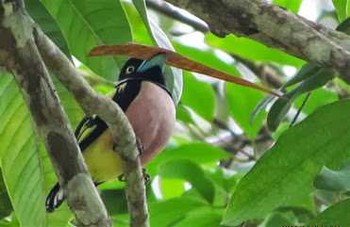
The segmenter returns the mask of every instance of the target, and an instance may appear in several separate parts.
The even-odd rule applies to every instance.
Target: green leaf
[[[144,23],[147,29],[149,34],[155,43],[160,47],[165,48],[170,50],[174,50],[173,46],[168,38],[158,25],[152,20],[148,16],[146,8],[145,1],[143,0],[132,0]],[[166,67],[165,74],[166,75],[165,79],[168,87],[171,92],[173,100],[177,103],[180,101],[183,85],[182,70],[174,67]]]
[[[186,124],[193,124],[194,122],[191,114],[187,107],[186,107],[180,103],[176,108],[176,117],[178,121],[181,121],[185,123]]]
[[[122,64],[121,59],[117,60],[111,57],[88,57],[89,51],[96,46],[104,44],[119,44],[129,42],[132,40],[130,28],[120,1],[108,0],[95,1],[91,0],[82,1],[64,0],[50,1],[52,0],[43,0],[42,2],[57,22],[68,44],[71,53],[83,63],[99,75],[111,80],[115,80]]]
[[[348,18],[346,19],[339,24],[336,29],[337,30],[349,35],[350,33],[350,18]],[[348,40],[344,40],[344,42],[340,42],[340,43],[345,49],[349,50],[349,45],[347,41]]]
[[[286,131],[278,140],[276,144],[267,152],[263,156],[256,164],[253,168],[239,183],[232,197],[224,219],[224,223],[231,226],[237,225],[245,220],[263,217],[277,207],[282,206],[300,205],[300,201],[304,200],[309,197],[312,186],[313,179],[323,166],[331,166],[336,167],[345,159],[350,158],[350,120],[347,115],[350,110],[350,100],[345,100],[324,106],[316,111],[302,122]]]
[[[255,138],[262,126],[265,116],[265,112],[261,112],[252,122],[250,117],[258,103],[265,96],[261,92],[235,85],[226,83],[226,96],[228,100],[231,113],[234,119],[237,123],[243,130],[246,136],[250,138]]]
[[[215,93],[211,85],[207,84],[209,83],[202,82],[195,78],[191,73],[185,72],[184,83],[184,88],[181,100],[182,104],[189,107],[193,110],[199,115],[208,121],[212,121],[214,117],[215,105]]]
[[[174,160],[165,163],[159,167],[158,173],[161,177],[172,178],[183,179],[189,182],[192,186],[194,188],[200,193],[202,197],[208,201],[209,203],[213,203],[215,193],[215,189],[214,185],[204,174],[204,172],[199,165],[191,161],[187,160]]]
[[[132,1],[140,16],[143,21],[144,25],[146,26],[147,30],[149,33],[154,42],[157,43],[157,42],[153,36],[153,33],[152,28],[150,24],[148,16],[146,7],[145,0],[132,0]]]
[[[26,8],[30,15],[40,27],[49,38],[62,50],[70,60],[71,56],[68,46],[64,37],[57,23],[47,10],[39,0],[25,0],[25,2]]]
[[[324,167],[318,176],[315,178],[314,185],[316,188],[325,190],[334,191],[350,191],[350,180],[349,182],[350,176],[350,169],[345,168],[345,169],[336,170],[332,170],[328,168]]]
[[[322,68],[318,65],[314,63],[308,63],[303,66],[295,76],[285,83],[284,88],[297,84],[297,87],[288,92],[284,96],[284,98],[288,98],[288,100],[283,100],[283,98],[279,98],[273,105],[268,115],[267,121],[269,129],[273,131],[277,129],[278,126],[288,112],[293,103],[296,98],[303,94],[314,90],[323,86],[335,77],[335,71],[331,69],[327,68]],[[350,20],[348,19],[340,24],[336,29],[345,33],[349,33],[350,24]],[[344,44],[344,48],[347,48],[346,44]]]
[[[341,22],[346,19],[349,13],[348,7],[348,0],[332,0],[333,4],[336,9],[337,14],[338,18],[339,21]]]
[[[292,216],[293,215],[277,212],[275,212],[273,213],[267,217],[261,225],[258,226],[261,227],[268,227],[285,226],[294,226],[295,223],[290,216]]]
[[[190,144],[183,145],[175,148],[168,148],[166,149],[147,165],[147,169],[151,175],[156,175],[157,173],[158,166],[162,165],[162,164],[172,160],[177,160],[181,159],[189,160],[196,163],[201,165],[203,164],[215,166],[218,161],[225,158],[229,156],[225,151],[218,147],[213,146],[205,143],[194,143]]]
[[[44,205],[45,198],[45,194],[43,186],[41,165],[38,153],[39,148],[32,128],[31,119],[18,88],[12,76],[0,75],[0,120],[2,123],[0,126],[0,153],[1,167],[13,208],[21,226],[46,226],[46,213]]]
[[[294,66],[299,68],[303,64],[302,60],[287,54],[283,52],[276,49],[269,48],[258,42],[245,38],[238,37],[231,35],[226,36],[225,38],[221,38],[217,37],[212,34],[206,34],[206,42],[210,45],[217,48],[221,49],[226,52],[234,54],[244,58],[257,61],[270,62],[274,62],[283,65],[289,65]]]
[[[21,226],[65,226],[71,217],[71,214],[66,206],[64,206],[54,213],[49,215],[46,213],[44,204],[46,196],[53,184],[57,181],[51,163],[43,145],[36,136],[31,122],[31,118],[23,101],[23,99],[12,76],[4,75],[0,75],[0,119],[2,123],[0,127],[0,157],[3,174],[14,211],[17,218]],[[57,91],[61,98],[66,110],[73,122],[77,122],[77,119],[81,117],[81,111],[78,105],[74,101],[71,96],[61,85],[57,84]]]
[[[160,183],[159,187],[160,187],[161,192],[163,200],[164,199],[169,199],[179,197],[185,192],[185,183],[186,183],[183,179],[171,178],[163,178],[163,177],[159,179]]]
[[[314,219],[309,222],[306,226],[342,226],[340,227],[350,226],[350,218],[349,214],[350,206],[350,199],[343,201],[332,206],[327,209],[319,215]]]
[[[200,200],[193,198],[183,197],[179,197],[181,198],[177,198],[165,201],[151,203],[149,204],[150,210],[150,226],[164,227],[173,226],[174,223],[176,223],[185,218],[188,213],[194,210],[196,210],[202,207],[206,207],[207,204]]]
[[[124,189],[117,189],[109,190],[111,189],[107,190],[102,190],[101,195],[101,197],[109,213],[109,214],[114,215],[125,213],[127,213],[128,212],[127,207],[127,202]]]
[[[290,109],[295,98],[294,97],[282,96],[285,98],[280,98],[276,100],[274,104],[272,105],[270,110],[268,114],[267,121],[267,125],[269,129],[269,130],[274,131],[276,130]]]
[[[232,175],[227,173],[224,169],[220,168],[212,169],[205,169],[204,165],[205,173],[206,177],[211,180],[214,184],[215,190],[215,194],[213,203],[211,203],[212,207],[221,207],[223,208],[227,206],[227,203],[231,196],[233,189],[237,184],[237,183],[242,176],[240,175],[242,174],[236,174]]]
[[[297,13],[301,4],[302,0],[274,0],[273,3],[278,5],[280,6],[288,9],[294,13]]]
[[[135,7],[133,3],[128,1],[122,1],[122,3],[126,12],[129,22],[132,34],[133,40],[133,42],[140,43],[153,46],[154,42],[154,41],[152,37],[149,33],[147,28],[141,15]]]
[[[179,227],[193,226],[200,227],[209,227],[209,226],[213,227],[220,226],[221,218],[222,220],[222,215],[223,211],[222,210],[214,209],[210,207],[205,207],[201,208],[195,209],[189,212],[188,213],[184,219],[174,224],[174,226]]]
[[[12,208],[10,199],[8,195],[6,187],[2,174],[1,167],[0,169],[0,220],[5,217],[9,216],[11,213],[13,209]]]
[[[303,80],[296,88],[291,91],[287,93],[281,98],[277,99],[276,101],[272,106],[268,114],[267,121],[268,128],[273,131],[277,129],[278,126],[288,112],[296,98],[302,94],[312,91],[323,86],[327,83],[334,78],[334,71],[331,69],[320,68],[315,74],[313,70],[310,71],[310,75],[305,74],[307,78]]]
[[[314,63],[308,63],[304,65],[303,66],[298,72],[298,73],[289,80],[283,85],[283,88],[287,88],[288,87],[296,84],[299,83],[313,75],[320,72],[319,71],[322,69],[316,64]]]

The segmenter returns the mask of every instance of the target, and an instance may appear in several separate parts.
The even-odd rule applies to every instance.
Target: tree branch
[[[210,30],[209,29],[206,23],[199,19],[194,16],[184,14],[185,11],[182,10],[182,11],[178,8],[164,1],[160,0],[148,0],[146,1],[147,7],[148,7],[161,13],[169,17],[191,26],[195,29],[204,33],[208,32]]]
[[[278,48],[311,62],[315,62],[321,65],[334,68],[341,73],[340,77],[349,84],[350,82],[350,52],[344,48],[342,43],[350,40],[349,36],[339,32],[331,30],[301,18],[276,6],[261,0],[223,0],[219,1],[215,0],[166,0],[177,6],[187,10],[207,22],[212,32],[222,37],[230,33],[251,38],[272,47]]]
[[[75,216],[79,226],[110,226],[110,222],[106,210],[88,173],[73,133],[70,127],[65,113],[61,107],[48,73],[36,46],[32,35],[33,27],[32,21],[24,11],[22,1],[9,1],[5,3],[0,2],[0,64],[13,74],[21,90],[34,122],[37,130],[44,142],[59,179],[60,184],[64,189],[68,204]]]
[[[100,117],[107,123],[112,133],[115,142],[115,146],[114,150],[119,154],[124,162],[124,173],[126,180],[126,193],[131,220],[131,226],[138,227],[148,226],[148,215],[145,192],[145,188],[142,170],[139,158],[139,152],[136,145],[136,139],[132,128],[123,112],[118,105],[109,98],[96,94],[70,62],[56,45],[55,45],[38,29],[35,36],[37,45],[42,56],[46,64],[49,68],[58,78],[67,89],[72,93],[87,115],[97,114]]]

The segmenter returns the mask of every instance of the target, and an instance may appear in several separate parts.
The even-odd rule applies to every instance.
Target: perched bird
[[[120,72],[119,80],[116,86],[116,90],[112,98],[121,108],[125,113],[135,133],[143,148],[140,158],[143,165],[153,158],[166,144],[171,135],[175,122],[175,103],[172,99],[171,94],[167,87],[163,72],[165,64],[165,55],[160,53],[147,60],[143,60],[132,58],[125,63]],[[77,139],[90,173],[96,185],[108,180],[115,179],[122,175],[122,169],[121,160],[117,153],[113,151],[113,142],[110,130],[104,121],[97,116],[92,117],[86,117],[80,122],[75,131],[75,135]],[[46,210],[51,213],[63,202],[64,198],[63,191],[58,183],[51,190],[46,199]]]

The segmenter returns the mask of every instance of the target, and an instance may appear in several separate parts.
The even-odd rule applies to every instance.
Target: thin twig
[[[294,125],[301,113],[303,108],[304,108],[311,95],[311,92],[309,92],[304,99],[301,106],[298,109],[298,110],[290,124],[289,127],[292,127]]]
[[[204,33],[208,32],[209,30],[208,25],[203,21],[196,17],[189,14],[185,14],[184,11],[164,1],[158,0],[147,0],[146,3],[148,7],[157,11],[164,14],[165,15],[170,17],[183,23],[191,26],[195,29]]]

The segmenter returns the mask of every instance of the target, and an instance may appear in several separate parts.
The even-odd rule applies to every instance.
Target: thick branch
[[[139,152],[137,148],[135,136],[132,128],[123,112],[118,105],[109,98],[96,94],[70,62],[60,50],[39,30],[37,30],[36,37],[36,41],[40,52],[46,64],[49,68],[58,78],[62,83],[72,94],[88,115],[96,114],[104,120],[108,125],[112,132],[116,146],[114,150],[119,153],[124,162],[124,173],[126,180],[126,192],[129,210],[131,217],[131,226],[138,227],[148,226],[148,216],[143,175],[139,158]]]
[[[215,0],[167,0],[168,2],[187,10],[207,22],[212,32],[220,36],[224,36],[230,33],[255,39],[269,46],[278,48],[311,62],[315,62],[328,67],[333,67],[341,73],[340,77],[350,84],[350,52],[346,50],[342,47],[342,42],[350,38],[344,34],[334,31],[308,21],[278,7],[267,3],[261,0],[223,0],[219,1]]]
[[[32,35],[33,27],[32,21],[24,13],[20,2],[13,1],[12,3],[4,3],[0,4],[0,65],[5,66],[7,70],[13,74],[22,92],[38,132],[43,139],[47,150],[57,173],[60,184],[63,188],[67,198],[68,204],[74,213],[79,226],[110,226],[110,224],[106,210],[88,173],[73,133],[69,125],[66,115],[61,107],[48,73],[39,53]]]

